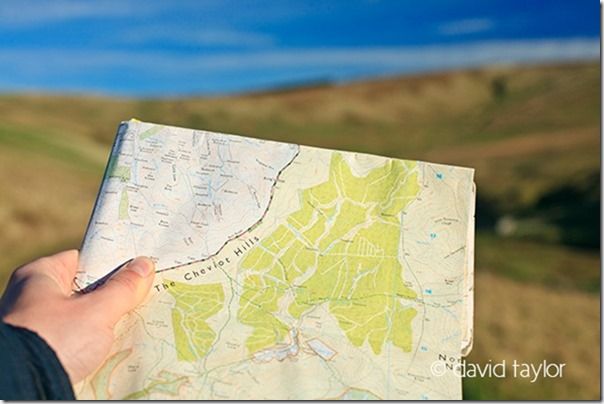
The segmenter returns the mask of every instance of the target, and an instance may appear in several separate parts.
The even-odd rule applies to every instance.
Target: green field
[[[4,226],[0,242],[0,287],[4,287],[12,268],[37,256],[80,244],[118,123],[131,118],[310,145],[475,167],[478,190],[476,257],[476,315],[475,345],[469,360],[480,363],[517,360],[538,363],[544,360],[567,363],[564,378],[533,383],[512,379],[465,379],[465,398],[599,398],[599,337],[600,261],[599,253],[600,155],[600,65],[595,63],[551,66],[500,67],[383,79],[342,85],[329,85],[215,98],[140,99],[22,94],[0,94],[0,221]]]

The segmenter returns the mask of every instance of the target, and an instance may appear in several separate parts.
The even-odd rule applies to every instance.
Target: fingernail
[[[153,272],[154,268],[154,263],[149,258],[143,257],[137,257],[132,261],[128,264],[127,269],[136,272],[140,276],[144,278],[148,276]]]

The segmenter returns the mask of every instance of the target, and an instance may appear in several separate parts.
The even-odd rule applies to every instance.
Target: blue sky
[[[90,92],[131,96],[163,96],[232,93],[321,80],[342,81],[388,75],[471,67],[497,63],[529,63],[596,59],[599,55],[599,3],[594,0],[506,0],[457,1],[425,0],[418,1],[390,0],[283,0],[279,1],[251,0],[148,1],[118,0],[79,1],[65,0],[1,0],[0,5],[0,91]]]

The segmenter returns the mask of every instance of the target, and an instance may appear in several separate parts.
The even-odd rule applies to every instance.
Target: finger
[[[68,250],[52,255],[40,258],[19,268],[15,273],[16,277],[19,278],[41,275],[50,279],[58,286],[60,293],[66,296],[71,294],[74,279],[76,275],[79,253],[77,249]]]
[[[113,326],[122,317],[143,301],[151,288],[154,279],[155,267],[154,262],[145,257],[138,257],[129,263],[108,280],[104,285],[81,297],[88,300],[94,314],[101,317],[108,325]]]

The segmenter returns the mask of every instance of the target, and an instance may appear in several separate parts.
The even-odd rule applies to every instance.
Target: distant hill
[[[494,68],[402,77],[340,85],[320,86],[210,99],[198,98],[158,100],[150,99],[137,100],[43,95],[0,95],[0,128],[5,133],[0,140],[5,144],[7,133],[17,129],[31,132],[51,143],[66,141],[70,148],[81,150],[103,150],[111,143],[118,121],[134,117],[145,120],[319,146],[477,167],[477,180],[482,190],[505,206],[532,203],[545,190],[563,181],[592,171],[599,166],[599,154],[596,149],[599,142],[599,64],[581,64],[575,65]]]

